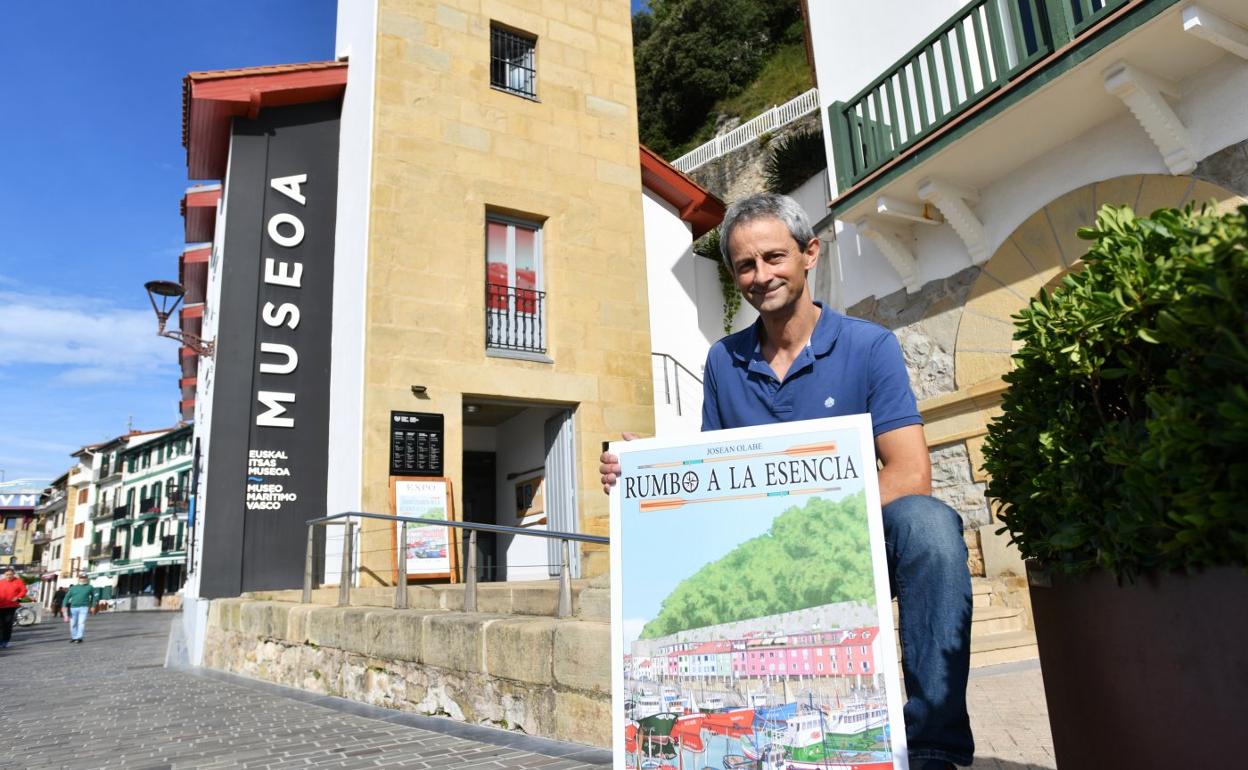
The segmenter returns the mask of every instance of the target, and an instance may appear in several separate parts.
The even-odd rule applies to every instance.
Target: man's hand
[[[600,457],[600,467],[601,479],[604,493],[609,494],[612,486],[614,486],[621,474],[621,469],[618,457],[605,450]],[[639,438],[638,434],[626,432],[622,434],[623,440],[630,441]]]
[[[919,425],[910,425],[880,434],[875,439],[878,456],[883,466],[878,475],[881,505],[886,505],[896,499],[909,495],[931,495],[931,465],[923,427]]]

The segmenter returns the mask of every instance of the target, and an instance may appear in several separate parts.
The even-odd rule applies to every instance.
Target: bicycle
[[[34,609],[27,604],[20,604],[16,610],[15,617],[15,624],[18,626],[30,626],[36,623],[37,619],[37,615]]]

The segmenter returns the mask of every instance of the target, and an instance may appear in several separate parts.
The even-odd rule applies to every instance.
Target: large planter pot
[[[1242,732],[1248,727],[1248,576],[1239,568],[1215,568],[1195,574],[1146,575],[1120,586],[1112,575],[1101,572],[1075,578],[1049,572],[1030,562],[1028,571],[1037,638],[1057,764],[1061,770],[1120,768],[1204,768],[1246,766]]]

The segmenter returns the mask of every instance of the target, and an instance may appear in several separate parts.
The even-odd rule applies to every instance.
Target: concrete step
[[[1029,629],[1009,632],[983,635],[978,637],[972,636],[970,667],[975,668],[1039,658],[1034,632]]]
[[[972,590],[973,608],[986,607],[992,604],[994,586],[993,581],[986,578],[977,578],[972,578]]]
[[[1023,609],[1014,607],[998,606],[973,606],[972,615],[972,636],[1010,632],[1024,629],[1026,625],[1026,615]],[[895,600],[892,604],[893,625],[895,629],[899,629],[899,610]]]

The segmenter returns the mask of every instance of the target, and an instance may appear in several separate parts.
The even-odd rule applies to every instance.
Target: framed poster
[[[403,538],[404,522],[395,522],[396,559],[404,559],[408,578],[434,579],[443,578],[457,582],[456,538],[449,527],[408,523],[406,527],[406,539]],[[392,512],[396,515],[429,519],[454,520],[450,478],[391,477]]]
[[[657,766],[810,770],[908,770],[873,437],[868,414],[611,444],[621,461],[622,475],[611,495],[612,631],[614,765],[617,770]]]

